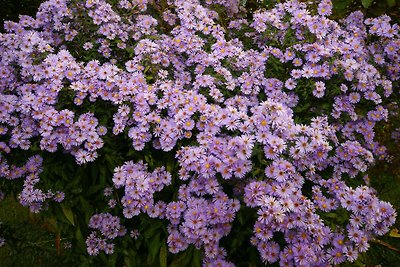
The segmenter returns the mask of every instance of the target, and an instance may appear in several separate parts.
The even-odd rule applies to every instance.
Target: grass
[[[0,219],[3,223],[0,229],[0,235],[6,239],[6,245],[0,248],[0,267],[15,266],[21,267],[28,266],[42,267],[61,266],[56,264],[58,260],[56,246],[56,236],[42,219],[40,215],[36,215],[29,212],[28,208],[21,206],[13,196],[8,196],[6,199],[0,202]]]

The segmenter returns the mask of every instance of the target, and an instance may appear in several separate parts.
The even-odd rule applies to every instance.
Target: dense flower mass
[[[256,211],[251,242],[258,250],[263,263],[279,262],[280,266],[327,266],[355,260],[359,253],[367,251],[371,238],[387,233],[397,214],[389,203],[379,200],[363,175],[375,160],[387,158],[386,149],[375,140],[375,126],[389,117],[386,105],[400,77],[400,44],[398,24],[390,24],[390,17],[366,18],[356,11],[340,22],[329,19],[333,6],[330,0],[324,0],[314,7],[295,0],[278,4],[270,10],[261,9],[247,15],[235,0],[227,1],[169,0],[161,5],[159,1],[135,0],[106,1],[102,0],[48,0],[41,5],[36,17],[21,16],[19,22],[5,23],[6,33],[0,35],[0,151],[0,177],[10,180],[23,177],[24,185],[18,199],[33,211],[39,211],[48,200],[63,201],[64,193],[35,189],[42,169],[42,157],[33,156],[20,168],[11,161],[20,150],[63,151],[74,156],[77,164],[81,165],[97,160],[109,137],[123,134],[132,150],[143,151],[143,158],[128,159],[122,166],[115,166],[112,182],[115,187],[104,190],[104,196],[111,196],[114,189],[122,194],[120,199],[110,199],[108,204],[111,209],[121,204],[123,214],[99,213],[90,218],[89,226],[94,230],[86,240],[88,254],[113,253],[114,245],[111,241],[128,232],[122,222],[142,214],[163,220],[168,226],[167,245],[171,253],[183,252],[190,244],[202,249],[204,266],[233,266],[219,240],[229,234],[237,213],[245,206]],[[179,169],[173,172],[166,162],[146,162],[146,153],[174,153]],[[112,113],[109,121],[97,116],[95,107],[105,107]],[[157,194],[170,186],[175,193],[169,200],[158,199]],[[343,216],[346,222],[333,228],[329,218]]]
[[[120,225],[120,221],[119,217],[110,215],[109,213],[103,213],[96,215],[92,216],[89,223],[89,227],[98,230],[104,238],[98,237],[96,232],[92,232],[92,234],[87,238],[86,242],[88,253],[91,255],[96,255],[103,250],[107,254],[112,254],[114,251],[114,244],[110,243],[107,243],[107,240],[116,238],[118,236],[122,236],[126,234],[126,229]]]

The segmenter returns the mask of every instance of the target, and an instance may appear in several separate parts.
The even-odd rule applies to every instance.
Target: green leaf
[[[84,219],[86,221],[90,220],[89,219],[92,215],[94,211],[93,210],[92,206],[81,196],[79,198],[79,202],[81,206],[80,207],[80,211],[84,211],[84,215],[82,219]],[[77,205],[79,205],[78,203]],[[82,216],[78,216],[80,217]],[[80,219],[82,218],[78,218]]]
[[[168,159],[166,168],[168,172],[172,173],[175,165],[175,162],[171,160],[169,160]]]
[[[362,260],[363,259],[358,258],[354,263],[355,266],[361,267],[365,267],[365,265]]]
[[[240,224],[243,225],[244,223],[243,213],[239,213],[237,217]]]
[[[87,191],[86,194],[89,196],[99,192],[99,191],[105,187],[105,185],[93,185],[95,186],[91,186]]]
[[[374,0],[361,0],[361,2],[364,8],[366,8],[370,7],[373,1]]]
[[[201,251],[196,249],[192,244],[189,248],[182,252],[178,254],[178,257],[174,259],[172,263],[168,266],[173,267],[180,267],[184,266],[199,267],[201,266]]]
[[[185,266],[184,264],[184,260],[188,258],[191,259],[191,255],[190,254],[192,251],[189,249],[186,250],[170,264],[170,267],[178,267]]]
[[[99,176],[99,169],[98,167],[100,166],[92,165],[90,171],[91,177],[96,180]]]
[[[152,155],[145,155],[145,159],[146,163],[148,163],[151,167],[153,164],[153,160],[151,156]]]
[[[390,237],[399,238],[400,238],[400,234],[398,229],[394,228],[396,229],[392,229],[389,234]]]
[[[154,223],[153,223],[144,231],[143,236],[147,239],[152,239],[154,235],[158,232],[161,232],[161,224],[160,222],[156,222]]]
[[[91,264],[84,256],[80,256],[80,260],[79,267],[90,267],[91,265]]]
[[[386,2],[388,6],[388,7],[392,7],[396,5],[396,0],[386,0]]]
[[[55,230],[54,231],[58,229],[57,221],[55,216],[53,216],[49,218],[46,220]]]
[[[325,216],[329,218],[337,218],[338,217],[337,214],[333,213],[326,213]]]
[[[351,0],[334,0],[333,3],[333,7],[334,9],[342,11],[342,10],[346,9],[351,2]]]
[[[78,240],[83,240],[83,236],[81,232],[81,231],[79,226],[76,230],[75,234],[75,238]]]
[[[129,54],[129,55],[131,58],[134,54],[134,48],[132,47],[127,47],[126,50]]]
[[[74,218],[73,213],[70,207],[67,207],[62,204],[61,203],[61,207],[64,214],[70,223],[74,226],[75,226]]]
[[[162,244],[162,245],[159,252],[159,257],[160,267],[167,267],[167,248],[165,242],[165,240]]]
[[[194,249],[193,254],[192,265],[190,266],[195,267],[201,267],[201,257],[202,259],[201,251],[197,249]]]
[[[160,239],[160,233],[158,233],[152,238],[149,244],[149,253],[147,259],[147,261],[150,266],[154,266],[154,264],[157,254],[159,253],[161,244]]]
[[[81,195],[79,198],[81,206],[85,212],[90,212],[90,214],[92,209],[88,201],[84,199]]]

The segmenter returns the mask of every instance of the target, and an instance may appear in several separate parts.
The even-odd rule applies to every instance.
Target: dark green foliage
[[[43,1],[44,0],[1,0],[0,3],[0,31],[3,31],[3,25],[4,21],[8,20],[13,21],[18,21],[18,20],[19,15],[27,15],[34,16],[36,13],[39,6]]]
[[[398,0],[337,0],[332,0],[333,4],[334,17],[341,18],[356,10],[361,10],[369,17],[375,17],[384,14],[390,15],[393,18],[398,21],[400,17],[400,1]]]

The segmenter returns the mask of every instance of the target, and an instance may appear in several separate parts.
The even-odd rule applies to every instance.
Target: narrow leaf
[[[160,249],[159,255],[160,267],[167,267],[167,248],[165,242],[166,241],[164,241]]]
[[[201,267],[201,251],[197,249],[194,249],[193,253],[192,266],[195,267]]]
[[[392,7],[396,5],[396,0],[386,0],[388,7]]]
[[[73,213],[70,207],[67,207],[62,204],[61,203],[61,207],[64,214],[70,223],[74,226],[75,226],[74,218]]]
[[[364,8],[366,8],[370,7],[373,1],[374,0],[361,0],[361,2]]]
[[[398,229],[394,228],[396,229],[392,229],[389,234],[390,237],[399,238],[400,238],[400,234]]]
[[[154,265],[156,258],[157,255],[160,250],[160,243],[161,245],[160,238],[160,232],[153,237],[152,238],[149,244],[149,253],[147,259],[147,261],[150,266],[154,266]]]

